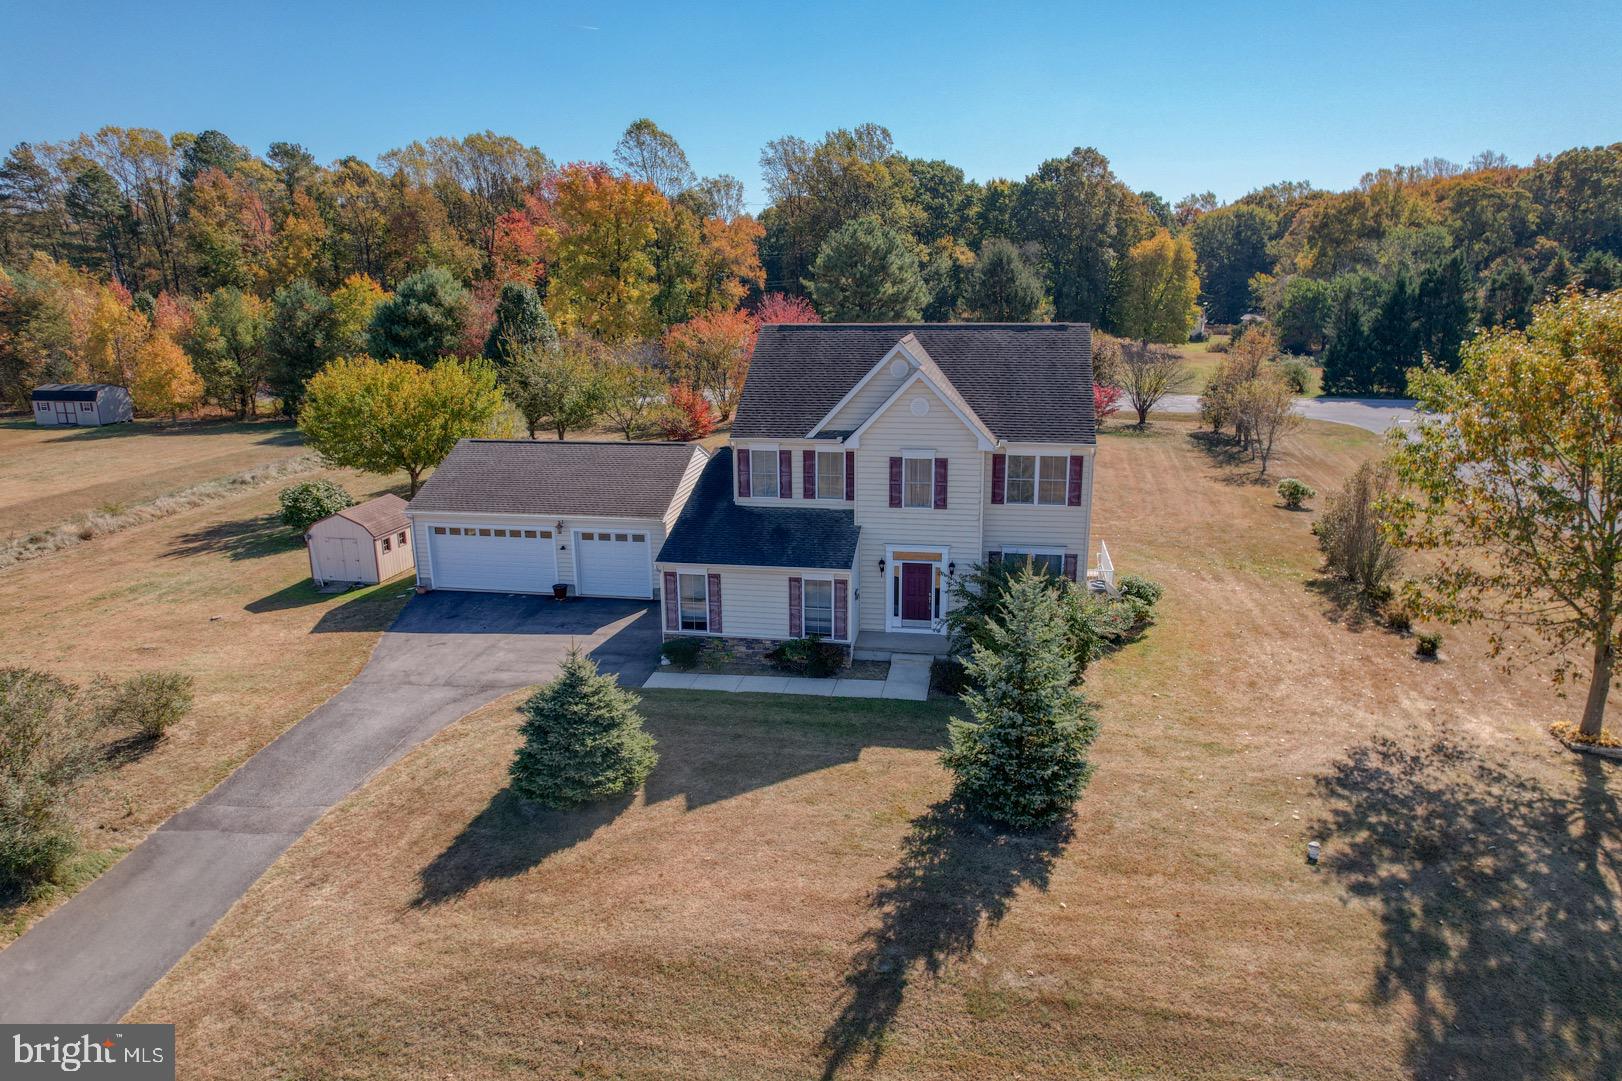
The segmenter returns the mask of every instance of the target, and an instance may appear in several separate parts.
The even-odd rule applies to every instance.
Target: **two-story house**
[[[431,588],[657,599],[666,636],[712,636],[751,650],[813,633],[871,655],[943,651],[942,627],[954,579],[980,561],[1020,556],[1075,579],[1087,566],[1095,438],[1089,327],[1077,324],[812,324],[762,327],[727,446],[714,453],[684,444],[470,439],[460,443],[409,505],[419,585]]]
[[[979,561],[1025,556],[1074,579],[1087,568],[1095,438],[1090,329],[1076,324],[767,325],[761,331],[727,448],[713,455],[657,558],[665,634],[708,635],[760,644],[814,633],[874,656],[900,651],[940,652],[953,579]]]

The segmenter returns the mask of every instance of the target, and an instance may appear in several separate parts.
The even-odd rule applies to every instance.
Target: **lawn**
[[[1200,342],[1188,342],[1173,348],[1185,361],[1191,376],[1188,385],[1182,392],[1198,394],[1202,392],[1224,359],[1224,354],[1211,350],[1212,345],[1225,345],[1230,339],[1225,335],[1216,335]],[[1321,368],[1315,366],[1312,370],[1312,380],[1306,396],[1315,396],[1321,392]]]
[[[1270,487],[1206,451],[1187,420],[1158,418],[1148,435],[1115,428],[1100,437],[1096,528],[1122,570],[1149,573],[1168,586],[1157,626],[1089,674],[1103,720],[1095,779],[1068,828],[1011,838],[961,819],[937,760],[947,706],[648,691],[644,706],[663,758],[643,793],[580,813],[536,813],[505,793],[505,770],[515,743],[512,699],[464,718],[390,768],[318,823],[132,1013],[132,1020],[177,1022],[182,1072],[196,1078],[586,1077],[1176,1078],[1609,1077],[1622,1057],[1621,771],[1557,747],[1541,726],[1575,710],[1530,674],[1508,675],[1487,660],[1482,633],[1449,631],[1440,664],[1418,662],[1411,641],[1349,618],[1317,589],[1308,514],[1283,511]],[[1368,433],[1312,423],[1276,467],[1326,490],[1377,448]],[[1323,864],[1305,864],[1307,839],[1325,839]]]
[[[268,485],[183,513],[86,542],[0,572],[0,638],[6,665],[35,666],[81,684],[101,672],[120,677],[151,668],[179,669],[196,677],[196,703],[192,713],[155,747],[109,744],[109,769],[82,795],[80,831],[85,850],[70,891],[104,868],[170,815],[202,796],[231,770],[351,679],[411,588],[409,578],[345,595],[323,596],[313,592],[304,547],[275,517],[277,485]],[[0,902],[0,945],[64,897],[60,889],[21,907]],[[328,472],[362,499],[392,488],[383,478]],[[254,442],[236,441],[240,452],[277,429],[261,428]]]
[[[289,423],[271,420],[257,421],[202,420],[173,425],[147,420],[101,428],[41,428],[28,419],[0,418],[0,541],[74,519],[86,513],[110,507],[127,507],[205,481],[303,453],[302,439]]]

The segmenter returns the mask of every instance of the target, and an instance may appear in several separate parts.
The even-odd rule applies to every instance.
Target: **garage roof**
[[[474,439],[460,441],[409,504],[411,512],[435,512],[633,517],[662,517],[669,507],[692,457],[705,451],[695,444],[660,442],[611,442]]]

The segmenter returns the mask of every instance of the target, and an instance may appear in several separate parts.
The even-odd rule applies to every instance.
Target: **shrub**
[[[1412,630],[1413,618],[1412,613],[1406,605],[1399,602],[1393,602],[1386,605],[1382,614],[1387,627],[1394,631],[1401,633],[1407,633]]]
[[[949,730],[950,747],[942,755],[943,764],[955,774],[954,794],[976,812],[1017,829],[1037,827],[1068,814],[1093,772],[1086,755],[1098,731],[1091,704],[1072,690],[1072,666],[1061,599],[1042,577],[1026,572],[1012,581],[989,633],[990,645],[976,646],[965,667],[973,686],[962,698],[973,720],[952,719]]]
[[[572,648],[557,678],[536,691],[520,709],[525,719],[519,728],[524,739],[509,770],[513,790],[522,797],[552,808],[572,808],[639,787],[658,761],[651,737],[644,731],[637,696],[619,687],[616,677],[600,675],[595,663]]]
[[[685,670],[694,668],[704,645],[704,640],[696,637],[686,637],[666,640],[661,644],[661,654],[670,661],[673,666]]]
[[[288,527],[302,534],[314,523],[356,503],[355,499],[342,487],[331,480],[323,479],[294,484],[280,491],[281,519]]]
[[[121,682],[101,689],[98,707],[102,723],[110,727],[134,730],[137,735],[149,740],[161,739],[171,725],[179,721],[190,709],[194,700],[194,680],[192,676],[174,671],[158,671],[139,674]]]
[[[96,740],[98,721],[72,686],[47,674],[23,668],[0,669],[0,797],[0,895],[28,894],[35,887],[56,878],[78,846],[69,803],[80,783],[98,770],[101,760]]]
[[[1309,392],[1312,381],[1312,367],[1307,359],[1298,356],[1284,355],[1278,361],[1280,375],[1295,395],[1305,395]]]
[[[1117,590],[1123,597],[1140,601],[1151,610],[1157,604],[1163,593],[1163,586],[1142,576],[1128,574],[1120,577],[1117,583]]]
[[[832,675],[844,666],[844,650],[840,646],[824,641],[818,635],[785,641],[764,656],[781,670],[815,678],[825,678]]]
[[[1438,654],[1442,639],[1441,633],[1435,632],[1420,632],[1416,637],[1415,651],[1418,656],[1426,658],[1435,658]]]
[[[1315,497],[1316,493],[1312,487],[1294,478],[1285,478],[1279,482],[1276,490],[1286,508],[1293,510],[1300,510],[1307,501]]]
[[[1386,513],[1381,505],[1383,499],[1395,492],[1395,483],[1389,466],[1384,463],[1366,462],[1354,473],[1340,492],[1330,498],[1322,517],[1314,523],[1313,530],[1325,555],[1326,567],[1335,576],[1349,583],[1363,605],[1368,608],[1376,607],[1392,596],[1390,581],[1400,567],[1402,554],[1387,541],[1385,531]]]
[[[657,427],[665,439],[675,441],[693,441],[705,438],[713,433],[716,423],[714,411],[708,400],[701,391],[684,385],[676,385],[668,393],[669,404],[657,417]]]

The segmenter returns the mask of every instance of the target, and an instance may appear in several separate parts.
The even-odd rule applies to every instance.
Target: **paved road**
[[[369,662],[352,683],[260,752],[196,804],[174,816],[96,881],[0,953],[0,1022],[114,1023],[203,936],[244,892],[324,811],[439,729],[505,693],[549,678],[573,642],[630,686],[639,686],[653,668],[659,636],[656,615],[648,605],[630,601],[575,600],[561,606],[549,599],[464,593],[431,593],[414,599],[380,640]]]
[[[1299,411],[1308,418],[1351,425],[1382,435],[1391,427],[1413,428],[1418,416],[1412,399],[1393,399],[1320,397],[1297,399]],[[1175,413],[1199,413],[1198,395],[1169,395],[1157,405],[1157,410]]]

